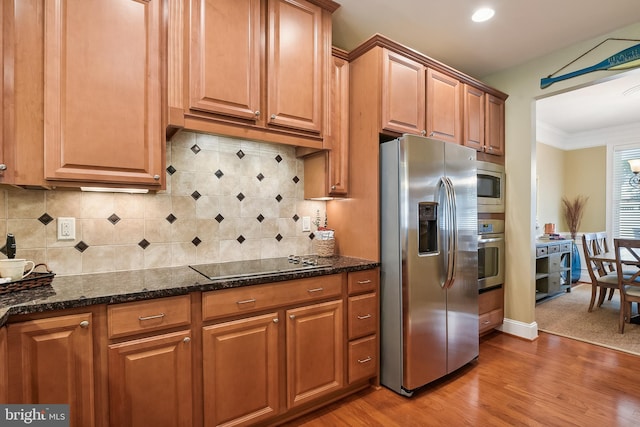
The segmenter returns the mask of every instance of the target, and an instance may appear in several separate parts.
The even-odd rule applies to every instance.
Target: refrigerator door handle
[[[456,209],[456,204],[455,189],[451,180],[447,177],[444,178],[447,200],[447,213],[449,216],[449,237],[448,270],[447,274],[448,278],[447,283],[447,288],[451,288],[454,284],[456,276],[457,264],[457,255],[458,233]]]
[[[439,191],[444,191],[442,219],[443,219],[444,230],[446,231],[447,250],[446,255],[446,277],[444,283],[440,286],[444,289],[450,288],[455,280],[456,262],[457,231],[455,209],[455,195],[451,181],[448,177],[442,177],[440,181]]]

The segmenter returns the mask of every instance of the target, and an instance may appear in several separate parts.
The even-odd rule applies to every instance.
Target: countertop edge
[[[120,272],[55,277],[51,285],[0,295],[0,327],[4,326],[12,316],[23,315],[106,304],[113,304],[182,295],[194,292],[212,291],[286,281],[372,269],[380,266],[379,262],[355,258],[336,256],[334,265],[323,269],[248,276],[249,277],[208,280],[188,267],[178,267]],[[153,281],[154,275],[160,283],[162,280],[171,282],[154,288],[145,286],[146,282]],[[100,289],[100,285],[107,286],[114,282],[119,282],[119,288],[111,292]],[[131,287],[127,288],[126,279],[131,280]]]

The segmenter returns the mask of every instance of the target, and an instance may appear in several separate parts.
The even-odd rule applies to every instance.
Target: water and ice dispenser
[[[438,226],[437,222],[438,214],[438,203],[434,202],[418,202],[418,236],[419,246],[418,250],[419,254],[426,254],[438,252]]]

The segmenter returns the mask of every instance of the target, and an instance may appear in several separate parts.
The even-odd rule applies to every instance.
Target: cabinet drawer
[[[373,291],[377,290],[379,282],[379,268],[374,269],[352,272],[348,274],[348,291],[349,295]]]
[[[548,248],[545,246],[541,247],[536,247],[536,257],[539,257],[544,256],[548,254]]]
[[[114,338],[175,327],[189,325],[191,321],[190,307],[191,303],[190,295],[181,295],[181,296],[162,298],[158,299],[111,305],[107,306],[108,326],[108,338]]]
[[[548,252],[549,254],[558,253],[560,250],[560,246],[559,244],[555,244],[553,245],[549,245],[548,248]]]
[[[348,356],[348,382],[352,383],[359,380],[375,376],[377,371],[377,335],[372,335],[349,343]]]
[[[561,252],[571,252],[572,250],[572,244],[570,243],[563,243],[561,246]]]
[[[481,315],[479,317],[479,333],[481,334],[490,330],[502,324],[503,322],[504,313],[502,308],[500,308]]]
[[[378,321],[378,314],[377,293],[370,293],[361,295],[349,297],[348,302],[348,325],[349,339],[359,338],[376,332]]]
[[[204,321],[226,316],[247,313],[270,308],[338,296],[342,295],[344,275],[339,274],[314,277],[292,281],[205,292],[202,297],[202,313]]]
[[[479,313],[481,314],[504,307],[504,293],[503,288],[493,290],[489,291],[480,294],[478,298],[479,309]]]

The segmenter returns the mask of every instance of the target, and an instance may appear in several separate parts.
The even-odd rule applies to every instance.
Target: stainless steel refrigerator
[[[476,151],[470,148],[418,136],[404,135],[400,138],[380,144],[381,177],[381,384],[405,396],[411,396],[416,389],[454,371],[477,358],[479,349],[478,326],[478,267],[477,246]]]

